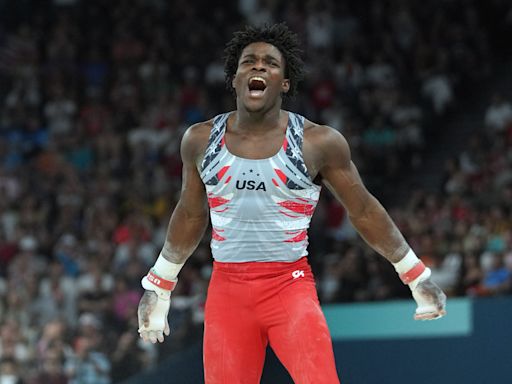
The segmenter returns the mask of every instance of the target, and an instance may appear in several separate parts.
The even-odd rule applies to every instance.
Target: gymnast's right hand
[[[145,341],[149,341],[153,343],[164,341],[164,335],[168,336],[170,332],[168,321],[168,316],[170,305],[171,290],[163,289],[155,285],[148,278],[149,275],[142,279],[142,287],[146,290],[139,303],[138,310],[138,319],[139,327],[138,331],[141,338]]]

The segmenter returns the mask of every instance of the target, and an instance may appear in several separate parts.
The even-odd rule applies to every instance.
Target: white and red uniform
[[[204,356],[206,384],[260,383],[266,347],[269,343],[296,383],[339,383],[334,360],[330,335],[318,301],[314,279],[307,261],[308,227],[319,198],[321,187],[313,183],[306,169],[302,153],[304,117],[290,112],[284,143],[276,155],[265,159],[244,159],[231,154],[225,144],[224,135],[229,114],[225,113],[215,118],[200,171],[201,177],[206,187],[212,224],[211,248],[214,259],[214,268],[209,288],[205,314]]]

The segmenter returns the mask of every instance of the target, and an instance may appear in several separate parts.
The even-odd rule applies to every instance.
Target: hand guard
[[[138,313],[139,317],[139,327],[138,331],[140,335],[146,342],[148,340],[155,344],[157,340],[161,342],[164,340],[164,334],[168,336],[170,332],[167,318],[171,300],[170,301],[171,292],[177,281],[171,281],[160,278],[150,271],[141,281],[142,286],[145,290],[155,293],[150,296],[147,294],[151,292],[146,292],[141,300]]]
[[[446,314],[445,308],[446,302],[446,296],[438,286],[430,280],[431,270],[425,266],[423,262],[417,258],[411,249],[406,256],[399,262],[394,264],[395,268],[404,284],[409,285],[413,297],[417,304],[414,317],[415,320],[431,320],[440,318]]]
[[[443,317],[446,313],[445,307],[446,305],[446,296],[438,286],[430,280],[429,276],[424,279],[417,282],[414,287],[414,288],[410,285],[413,297],[417,303],[417,307],[414,315],[415,320],[434,320]]]

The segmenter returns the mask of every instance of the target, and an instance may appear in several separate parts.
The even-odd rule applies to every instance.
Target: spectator
[[[110,375],[110,363],[105,355],[94,348],[94,341],[90,340],[85,336],[80,336],[75,340],[75,344],[73,357],[66,362],[65,371],[69,379],[69,384],[108,384],[111,382]]]
[[[452,103],[454,98],[452,86],[447,76],[442,72],[434,72],[427,77],[423,82],[422,91],[423,95],[429,100],[436,115],[440,116],[444,115],[447,109]]]
[[[497,94],[493,96],[492,102],[487,108],[485,115],[485,126],[490,130],[489,135],[494,136],[497,134],[502,135],[505,131],[512,123],[512,105],[508,102],[501,96],[501,95]]]
[[[23,382],[20,376],[17,364],[15,358],[0,358],[0,384],[22,384]]]
[[[35,376],[29,379],[28,384],[68,384],[68,379],[64,373],[63,365],[64,357],[61,352],[58,348],[54,348],[46,351],[46,353],[42,356],[40,364],[41,364],[40,370],[38,372]]]
[[[491,254],[491,264],[485,274],[482,283],[480,292],[485,295],[494,294],[500,293],[508,290],[510,282],[511,276],[510,271],[504,266],[502,254]]]

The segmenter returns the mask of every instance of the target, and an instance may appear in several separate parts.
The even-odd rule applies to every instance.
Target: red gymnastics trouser
[[[260,382],[264,363],[266,347],[269,342],[276,355],[288,371],[296,384],[339,384],[329,330],[319,304],[314,279],[306,257],[294,262],[256,262],[230,263],[214,262],[205,311],[204,356],[205,384],[256,384]]]

